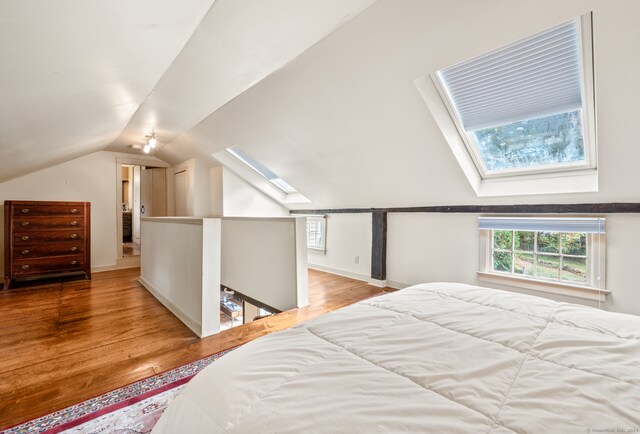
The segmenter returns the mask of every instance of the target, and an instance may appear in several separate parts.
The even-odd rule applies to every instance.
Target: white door
[[[141,170],[141,198],[140,211],[141,217],[157,217],[166,215],[166,204],[165,181],[166,169],[162,168],[146,168]]]
[[[179,172],[175,173],[174,180],[175,208],[175,216],[188,216],[187,201],[187,174],[186,170],[184,170]]]

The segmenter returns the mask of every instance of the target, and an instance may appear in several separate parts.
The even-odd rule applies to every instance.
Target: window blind
[[[296,193],[297,191],[293,187],[270,170],[265,166],[253,158],[242,149],[237,146],[233,146],[226,149],[230,153],[257,172],[285,193]]]
[[[519,121],[582,109],[580,54],[578,39],[578,21],[571,21],[502,48],[438,71],[438,77],[444,85],[465,130],[470,131],[503,125]]]
[[[605,218],[537,218],[515,217],[479,217],[479,229],[484,230],[490,229],[501,230],[515,230],[534,231],[557,232],[590,233],[594,233],[601,234],[605,233]]]

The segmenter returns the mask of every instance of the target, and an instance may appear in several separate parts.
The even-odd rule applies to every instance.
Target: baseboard
[[[312,264],[308,264],[308,268],[320,271],[338,275],[362,281],[369,283],[371,279],[369,276],[363,275],[356,273],[351,272],[318,265]]]
[[[387,280],[387,286],[391,288],[398,289],[403,289],[413,285],[398,282]]]
[[[162,294],[154,285],[141,276],[140,276],[138,280],[145,288],[169,310],[189,328],[194,333],[199,337],[202,337],[201,328],[202,330],[201,324],[193,319],[176,305]]]
[[[373,286],[374,286],[382,288],[389,286],[387,284],[387,280],[382,280],[370,278],[368,283]]]

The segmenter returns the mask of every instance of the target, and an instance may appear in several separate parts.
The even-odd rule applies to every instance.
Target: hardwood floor
[[[142,253],[141,252],[140,244],[139,244],[132,242],[123,242],[123,256],[138,256]]]
[[[138,283],[139,268],[93,274],[93,281],[66,281],[0,291],[0,429],[46,414],[155,374],[190,362],[296,324],[391,289],[378,288],[356,280],[309,269],[309,290],[310,306],[292,310],[225,331],[200,340]]]

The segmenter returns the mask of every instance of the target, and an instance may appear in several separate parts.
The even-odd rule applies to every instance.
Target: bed
[[[397,292],[369,299],[244,345],[221,358],[198,374],[171,404],[154,429],[155,434],[198,433],[405,433],[560,433],[617,432],[640,432],[640,317],[621,314],[514,293],[452,283],[435,283],[413,286]]]

